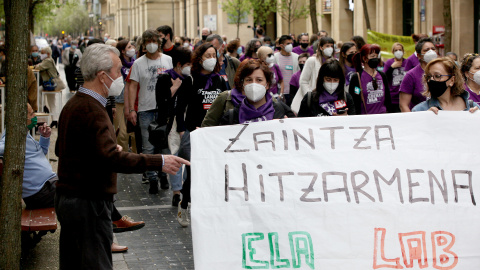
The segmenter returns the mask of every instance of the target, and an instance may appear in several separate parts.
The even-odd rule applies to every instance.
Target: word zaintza
[[[435,231],[430,234],[430,238],[427,242],[427,233],[424,231],[417,231],[398,234],[400,249],[399,257],[393,258],[386,258],[385,253],[385,244],[386,228],[375,228],[374,232],[373,269],[411,269],[417,267],[423,269],[429,267],[429,256],[432,260],[432,265],[433,269],[449,270],[454,268],[458,263],[458,255],[452,250],[455,243],[455,236],[451,233],[444,231]],[[315,270],[314,258],[315,258],[313,241],[309,233],[304,231],[288,232],[288,240],[291,254],[285,255],[280,254],[279,243],[279,234],[276,232],[271,232],[267,234],[259,232],[247,233],[242,234],[242,269],[271,269],[288,268],[295,269],[308,267]],[[261,252],[259,243],[268,241],[269,252]],[[426,248],[427,244],[432,246],[430,257]],[[269,257],[263,258],[258,254],[270,254]],[[400,257],[401,256],[403,260],[402,266]]]

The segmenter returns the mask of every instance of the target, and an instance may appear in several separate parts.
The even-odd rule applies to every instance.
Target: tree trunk
[[[371,30],[370,20],[369,19],[368,10],[366,2],[366,0],[362,0],[363,9],[364,11],[364,15],[366,23],[366,26],[368,30]]]
[[[19,269],[21,252],[21,200],[24,162],[25,158],[25,145],[27,109],[27,52],[24,44],[28,44],[28,20],[29,0],[4,0],[4,6],[6,21],[6,36],[7,52],[6,101],[2,101],[6,114],[6,138],[4,158],[5,162],[3,176],[0,182],[0,244],[0,269]]]
[[[450,0],[444,0],[443,3],[443,15],[445,28],[444,39],[444,47],[445,53],[451,51],[452,28],[451,7],[451,5]]]
[[[316,0],[310,0],[310,12],[312,27],[313,34],[317,34],[319,32],[317,18]]]

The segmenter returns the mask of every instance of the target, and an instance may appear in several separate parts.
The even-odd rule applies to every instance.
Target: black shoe
[[[160,185],[161,189],[165,190],[169,189],[169,184],[167,176],[164,174],[163,173],[160,177]]]
[[[58,129],[58,122],[56,121],[52,121],[52,123],[50,125],[51,128],[57,127]]]
[[[179,202],[181,201],[180,194],[174,194],[172,200],[172,206],[174,207],[178,207]]]
[[[149,184],[149,180],[146,174],[147,173],[143,173],[142,178],[142,184]]]
[[[159,189],[158,188],[158,180],[150,180],[150,183],[149,194],[158,194]]]

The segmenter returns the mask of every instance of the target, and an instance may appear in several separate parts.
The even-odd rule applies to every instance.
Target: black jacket
[[[301,102],[300,108],[297,117],[308,117],[327,116],[331,116],[325,109],[320,106],[319,101],[319,96],[317,91],[313,90],[312,92],[308,92],[304,97]],[[352,97],[349,93],[345,93],[343,100],[345,100],[347,104],[348,112],[347,110],[348,115],[355,115],[356,110],[355,109],[355,105]],[[311,94],[310,101],[310,106],[308,99]],[[343,87],[342,90],[343,92]]]

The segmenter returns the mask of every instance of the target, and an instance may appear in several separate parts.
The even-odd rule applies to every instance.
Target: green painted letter
[[[256,249],[252,247],[252,242],[257,241],[263,240],[264,238],[264,234],[262,233],[246,233],[242,235],[243,257],[242,263],[242,267],[245,269],[269,269],[269,262],[267,261],[256,260],[252,257],[256,254]],[[247,250],[248,248],[249,257],[249,261],[256,264],[262,264],[260,265],[247,265],[247,258],[246,256]]]
[[[301,268],[301,255],[305,255],[305,263],[312,269],[314,269],[314,256],[313,243],[310,234],[307,232],[298,231],[294,232],[290,232],[289,237],[290,247],[292,255],[292,260],[293,268]]]
[[[270,264],[272,269],[287,268],[291,267],[290,266],[290,261],[287,259],[280,259],[280,253],[278,241],[278,234],[277,232],[273,232],[268,234],[269,239],[270,253]],[[278,265],[275,264],[278,263]]]

